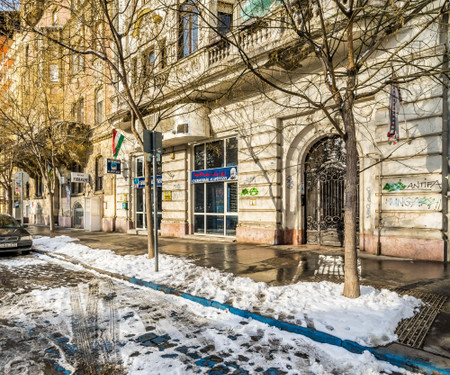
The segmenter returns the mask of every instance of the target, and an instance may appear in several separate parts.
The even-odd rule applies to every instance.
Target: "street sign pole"
[[[23,222],[23,175],[24,177],[23,173],[20,174],[21,178],[20,195],[20,209],[21,225],[25,224]]]
[[[154,237],[155,259],[155,272],[159,272],[158,261],[158,233],[157,218],[158,220],[157,211],[157,160],[156,151],[155,149],[152,156],[153,158],[153,202],[154,224]]]
[[[144,129],[143,134],[143,152],[152,154],[153,166],[153,205],[154,239],[155,268],[155,272],[158,272],[159,268],[158,259],[159,250],[158,249],[158,224],[157,226],[158,218],[158,210],[157,178],[157,156],[162,153],[162,133],[154,131],[151,131]]]

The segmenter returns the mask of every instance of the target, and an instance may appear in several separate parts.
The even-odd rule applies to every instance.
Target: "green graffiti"
[[[248,196],[246,195],[253,196],[257,196],[259,193],[258,189],[254,187],[250,189],[250,190],[246,188],[242,189],[240,196]]]
[[[390,192],[394,192],[403,190],[407,187],[402,182],[398,182],[396,183],[386,183],[386,185],[382,189]]]
[[[249,194],[250,192],[250,196],[255,196],[259,194],[259,193],[258,189],[257,189],[253,187],[252,189],[251,187]]]
[[[248,189],[244,188],[244,190],[243,188],[240,195],[243,196],[249,195],[249,193]]]

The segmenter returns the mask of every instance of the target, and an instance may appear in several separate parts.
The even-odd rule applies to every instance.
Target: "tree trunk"
[[[8,188],[8,197],[7,208],[8,214],[12,216],[13,214],[13,208],[14,192],[13,185],[9,185]]]
[[[54,193],[52,189],[50,188],[48,192],[49,202],[49,227],[50,235],[54,234],[55,229],[54,216]]]
[[[151,186],[151,180],[152,172],[151,163],[146,160],[146,155],[144,156],[145,162],[145,197],[147,220],[147,233],[148,249],[148,258],[154,258],[155,254],[154,243],[153,220],[153,216],[151,200],[152,189]],[[154,188],[156,188],[156,180],[155,184]]]
[[[343,296],[350,298],[356,298],[360,296],[360,288],[357,267],[356,230],[358,187],[358,157],[356,135],[354,118],[352,108],[353,107],[351,99],[347,99],[343,113],[343,117],[345,130],[346,162],[347,166],[345,176],[344,222],[345,230],[344,236],[345,264],[344,269],[345,273],[344,280],[344,287]]]

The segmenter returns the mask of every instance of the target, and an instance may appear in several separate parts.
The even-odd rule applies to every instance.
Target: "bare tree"
[[[445,49],[439,48],[439,22],[448,23],[448,1],[438,1],[410,0],[399,2],[388,0],[371,1],[367,0],[349,1],[326,0],[288,1],[281,0],[264,2],[248,1],[237,6],[239,18],[233,30],[221,31],[223,21],[210,9],[198,3],[199,12],[204,22],[217,33],[214,53],[223,59],[215,64],[227,64],[239,58],[243,66],[235,72],[234,76],[248,77],[240,83],[252,82],[251,75],[258,80],[253,87],[259,87],[261,94],[282,108],[294,108],[299,113],[313,112],[322,114],[320,119],[326,119],[345,143],[346,152],[344,237],[345,257],[345,272],[344,295],[351,298],[359,297],[360,292],[357,268],[357,245],[356,234],[358,190],[358,134],[365,133],[365,124],[358,122],[355,112],[358,103],[371,98],[377,93],[388,90],[391,84],[409,84],[424,77],[439,81],[444,73],[448,73],[448,57]],[[256,43],[265,43],[272,48],[270,53],[258,48]]]
[[[9,136],[3,139],[15,143],[14,148],[9,148],[9,155],[13,167],[19,167],[27,171],[30,175],[41,179],[45,188],[45,193],[48,199],[50,233],[54,232],[55,225],[54,214],[54,199],[56,180],[56,169],[62,166],[68,166],[75,162],[84,163],[86,152],[89,145],[88,140],[89,129],[82,124],[74,123],[66,120],[62,107],[63,96],[61,94],[59,82],[47,81],[43,79],[43,70],[51,72],[52,65],[57,64],[61,58],[52,52],[48,54],[39,49],[26,49],[24,54],[16,50],[15,56],[14,75],[17,79],[12,84],[11,88],[1,96],[0,121],[3,132]],[[23,35],[15,34],[19,41]],[[20,159],[16,156],[20,147]],[[51,47],[46,49],[52,51]]]
[[[163,119],[173,116],[171,106],[161,106],[162,99],[166,96],[165,89],[171,69],[170,52],[173,46],[168,45],[167,36],[175,25],[168,19],[165,4],[157,2],[145,4],[138,0],[129,0],[118,3],[105,0],[96,0],[85,4],[56,0],[22,7],[22,17],[24,32],[31,33],[40,38],[48,40],[59,46],[67,58],[74,60],[78,57],[86,65],[85,80],[95,79],[97,83],[102,82],[108,87],[113,89],[115,93],[112,99],[115,107],[111,122],[125,122],[143,151],[143,130],[154,130]],[[154,239],[151,229],[153,225],[151,197],[152,192],[151,181],[151,163],[145,162],[147,224],[148,232],[148,254],[151,259],[154,255]],[[58,35],[46,32],[40,26],[39,21],[55,12],[66,18],[60,23],[61,31]],[[148,113],[152,114],[153,121],[143,120]],[[171,102],[183,102],[183,94]]]

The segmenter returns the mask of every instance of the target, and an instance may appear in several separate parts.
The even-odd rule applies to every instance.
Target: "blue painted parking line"
[[[317,342],[330,344],[341,347],[353,353],[361,354],[365,351],[369,351],[379,360],[391,363],[396,366],[406,368],[415,371],[421,371],[428,374],[436,373],[437,372],[446,375],[450,375],[450,369],[441,367],[429,362],[418,359],[406,357],[400,354],[396,354],[387,352],[381,348],[365,347],[353,341],[341,339],[332,335],[313,329],[288,323],[247,311],[236,308],[230,305],[224,304],[216,301],[182,292],[172,288],[160,285],[133,277],[128,280],[134,284],[146,287],[169,294],[175,295],[200,304],[207,307],[211,307],[222,310],[227,310],[232,314],[246,318],[250,318],[285,331],[303,335]]]

